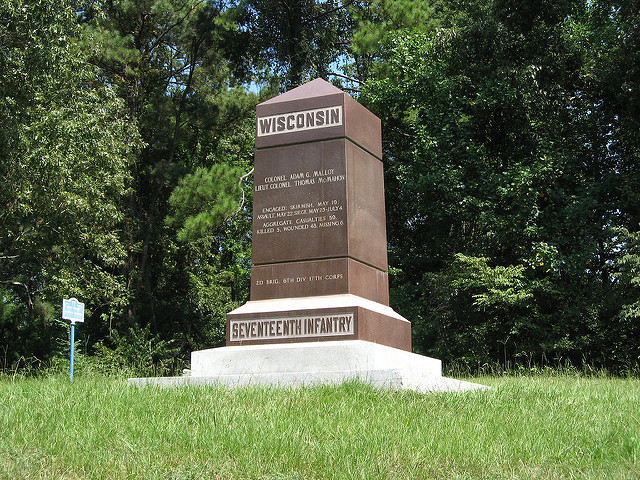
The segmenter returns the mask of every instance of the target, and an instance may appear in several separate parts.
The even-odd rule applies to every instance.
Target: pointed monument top
[[[261,103],[260,105],[264,105],[290,101],[297,100],[304,98],[308,98],[317,97],[335,94],[343,94],[344,92],[321,78],[317,78],[305,84],[304,84],[273,98]]]
[[[380,120],[346,93],[321,78],[317,78],[278,96],[256,105],[256,149],[267,148],[285,145],[346,137],[375,156],[380,159],[382,155],[380,128]]]

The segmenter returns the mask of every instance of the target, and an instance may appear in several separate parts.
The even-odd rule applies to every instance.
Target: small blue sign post
[[[72,298],[68,299],[63,299],[62,319],[70,320],[70,382],[73,382],[74,368],[74,354],[75,332],[75,322],[84,322],[84,303],[78,302],[77,298]]]

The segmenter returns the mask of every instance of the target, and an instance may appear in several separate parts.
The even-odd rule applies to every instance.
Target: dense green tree
[[[631,371],[640,361],[640,231],[630,233],[625,228],[620,231],[622,249],[623,253],[613,269],[613,275],[619,283],[622,291],[622,306],[609,325],[609,331],[619,333],[616,335],[610,335],[605,338],[604,347],[610,354],[614,360],[626,366]]]
[[[241,20],[250,40],[247,44],[247,49],[255,64],[264,70],[255,72],[259,81],[268,85],[274,82],[276,87],[283,86],[286,90],[297,86],[316,77],[326,78],[331,70],[331,66],[345,51],[345,43],[348,36],[346,10],[344,6],[352,1],[334,0],[323,1],[313,0],[242,0],[239,6],[242,13]]]
[[[111,315],[120,311],[128,300],[125,282],[119,271],[127,255],[117,232],[122,216],[118,207],[128,176],[128,162],[138,143],[137,132],[127,124],[125,107],[109,86],[99,81],[96,70],[89,66],[79,44],[81,32],[76,23],[74,11],[65,0],[44,0],[36,2],[10,0],[0,5],[0,111],[3,127],[0,136],[0,233],[0,317],[3,345],[3,365],[8,366],[21,357],[45,360],[55,353],[59,342],[65,335],[64,323],[59,319],[62,299],[71,295],[87,302],[88,315],[99,312]]]
[[[185,176],[170,196],[171,214],[165,221],[176,231],[178,242],[172,245],[182,254],[173,258],[159,284],[159,292],[166,292],[163,309],[165,313],[164,322],[175,327],[173,331],[180,332],[186,351],[224,344],[226,313],[248,300],[251,259],[251,218],[252,190],[250,165],[252,158],[254,139],[254,120],[251,116],[244,124],[238,124],[235,134],[224,139],[211,159],[211,168],[201,167]],[[186,315],[165,315],[178,307],[184,309]],[[180,284],[184,291],[180,296],[176,295],[175,287]]]
[[[428,32],[446,20],[446,11],[435,2],[431,0],[367,0],[361,1],[344,2],[348,12],[346,20],[349,30],[345,53],[343,59],[343,67],[357,86],[365,82],[373,76],[381,77],[387,75],[383,72],[388,65],[383,58],[385,41],[391,33],[406,29],[411,29],[415,31]]]
[[[224,273],[242,261],[228,249],[228,235],[238,234],[238,243],[244,246],[238,253],[242,258],[249,247],[245,233],[230,233],[237,219],[232,216],[246,217],[248,213],[242,199],[250,169],[252,146],[246,135],[257,99],[239,86],[245,66],[232,40],[243,37],[234,19],[235,11],[224,2],[151,0],[147,1],[83,2],[81,18],[89,39],[93,62],[126,103],[130,120],[140,130],[145,146],[131,164],[128,197],[120,207],[125,217],[123,240],[127,246],[127,260],[123,270],[129,295],[126,315],[96,327],[95,338],[101,338],[113,329],[120,330],[120,343],[126,331],[149,327],[149,334],[165,340],[175,339],[185,354],[209,335],[210,313],[203,314],[202,303],[196,301],[207,288],[230,293],[219,301],[224,304],[246,298],[245,290],[229,286],[244,279]],[[217,309],[214,316],[218,329],[225,316]],[[207,283],[197,275],[207,271]]]
[[[606,335],[620,306],[621,284],[610,273],[622,253],[616,227],[637,228],[633,215],[637,195],[630,194],[639,144],[629,137],[625,125],[634,119],[606,95],[611,78],[604,75],[620,40],[606,30],[633,24],[617,18],[619,10],[610,8],[602,15],[602,4],[574,1],[531,4],[495,1],[481,7],[473,6],[463,24],[426,33],[408,31],[396,33],[387,45],[389,64],[385,78],[368,84],[362,99],[380,114],[386,127],[385,152],[391,264],[398,268],[392,293],[397,307],[415,322],[416,348],[449,359],[467,357],[477,363],[518,358],[561,358],[605,364]],[[512,281],[513,294],[528,299],[514,308],[503,300],[490,306],[480,299],[489,295],[496,268],[519,273]],[[626,79],[634,70],[633,64],[619,65],[615,79]],[[616,367],[635,360],[629,355],[612,360]],[[604,30],[596,28],[596,20],[608,25]],[[459,347],[467,345],[469,357]]]
[[[406,28],[428,31],[447,17],[449,10],[436,1],[420,0],[242,0],[238,4],[239,19],[245,33],[243,45],[247,56],[252,59],[257,80],[275,93],[279,89],[290,89],[316,77],[329,78],[343,88],[357,92],[360,85],[373,75],[374,70],[383,69],[386,64],[381,58],[383,39],[391,32]]]

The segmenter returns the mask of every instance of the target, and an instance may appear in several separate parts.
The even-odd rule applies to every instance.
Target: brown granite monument
[[[320,78],[257,105],[253,222],[253,246],[250,301],[227,315],[227,346],[241,345],[342,340],[365,340],[411,352],[411,324],[389,307],[387,252],[380,120],[344,92]]]
[[[257,106],[256,145],[254,180],[253,255],[250,301],[227,314],[227,346],[191,352],[191,366],[182,377],[131,378],[130,385],[190,385],[194,384],[291,386],[329,384],[358,380],[382,388],[407,389],[421,392],[474,390],[487,387],[442,376],[441,360],[411,353],[411,324],[389,307],[380,120],[342,91],[322,80],[317,79]]]

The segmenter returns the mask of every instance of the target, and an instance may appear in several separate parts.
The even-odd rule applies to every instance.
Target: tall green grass
[[[414,479],[633,479],[640,478],[640,380],[547,376],[484,378],[472,379],[492,386],[492,391],[427,394],[378,390],[358,383],[301,389],[189,387],[169,388],[125,386],[125,380],[78,376],[72,385],[63,377],[0,380],[0,478],[7,479],[313,479]]]

